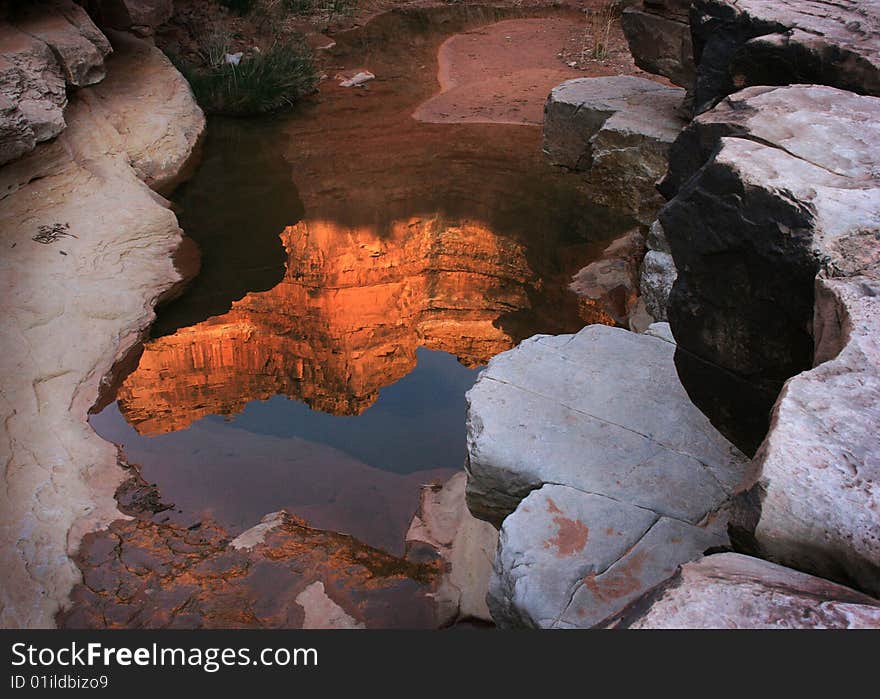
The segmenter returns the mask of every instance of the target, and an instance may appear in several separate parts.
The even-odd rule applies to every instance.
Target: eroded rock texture
[[[645,0],[623,10],[621,23],[632,54],[638,67],[652,74],[663,75],[679,86],[691,88],[695,75],[689,15],[691,0]]]
[[[4,249],[0,269],[3,288],[0,369],[4,377],[0,457],[6,465],[4,487],[0,493],[0,564],[4,577],[0,607],[0,624],[13,627],[52,626],[55,613],[80,575],[69,557],[85,532],[104,527],[119,516],[113,494],[123,475],[117,466],[115,448],[95,435],[85,421],[98,393],[100,381],[137,341],[152,319],[154,301],[181,281],[170,258],[182,240],[175,216],[135,174],[126,144],[141,142],[137,134],[146,122],[133,116],[163,114],[167,122],[161,133],[177,133],[177,124],[201,124],[201,113],[181,77],[165,59],[161,89],[141,81],[140,60],[133,61],[126,76],[128,89],[103,94],[101,85],[76,92],[67,110],[68,129],[56,140],[0,170],[0,227]],[[189,138],[167,138],[155,146],[154,157],[166,162],[183,162]],[[62,234],[44,245],[34,240],[44,225],[51,230],[58,223]],[[171,91],[178,93],[177,111],[162,111]]]
[[[630,76],[601,77],[568,80],[552,90],[545,107],[543,151],[553,164],[588,173],[591,186],[598,201],[634,215],[644,223],[650,223],[662,201],[655,189],[656,184],[666,171],[669,147],[685,123],[678,112],[685,90],[665,86],[651,80]]]
[[[880,95],[880,7],[877,3],[854,0],[696,0],[691,11],[693,46],[697,70],[694,92],[694,107],[697,114],[713,106],[722,98],[745,87],[758,85],[823,84],[867,95]]]
[[[880,628],[880,601],[842,586],[762,560],[734,553],[721,553],[683,565],[680,574],[625,614],[616,628],[654,629],[839,629]]]
[[[56,137],[65,127],[64,110],[67,104],[67,87],[83,87],[97,83],[105,77],[104,59],[111,51],[110,43],[80,6],[68,0],[43,0],[36,2],[19,4],[14,10],[0,7],[0,166],[32,150],[35,144]]]
[[[880,595],[880,352],[880,264],[875,263],[871,269],[851,278],[819,278],[816,283],[816,367],[788,381],[775,407],[770,432],[754,460],[762,473],[754,494],[762,505],[753,531],[761,554],[781,563],[857,587],[876,596]],[[873,242],[875,254],[879,246],[876,237]]]
[[[705,549],[726,544],[727,502],[747,476],[747,460],[717,432],[689,400],[677,378],[673,362],[674,347],[663,325],[655,325],[643,335],[593,324],[576,335],[537,336],[494,358],[468,395],[468,504],[473,514],[503,525],[488,598],[493,617],[500,625],[539,627],[589,627],[599,624],[674,573],[680,563],[698,557]]]
[[[785,379],[813,365],[813,279],[821,269],[834,276],[856,276],[876,263],[880,192],[876,159],[880,137],[880,100],[824,86],[791,86],[778,88],[756,87],[737,93],[691,123],[672,148],[669,174],[661,187],[668,196],[678,193],[659,214],[679,273],[669,301],[669,319],[682,352],[676,358],[680,374],[694,401],[742,448],[752,453],[766,432],[769,411]]]

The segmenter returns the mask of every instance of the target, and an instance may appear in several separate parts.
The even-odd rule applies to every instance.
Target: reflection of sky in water
[[[465,455],[465,393],[475,381],[478,371],[461,366],[453,356],[443,352],[418,349],[416,368],[402,380],[380,390],[378,400],[360,416],[336,416],[311,410],[306,404],[280,396],[249,403],[241,413],[229,418],[211,414],[180,431],[142,437],[126,422],[115,402],[89,420],[101,437],[122,445],[128,461],[138,464],[146,481],[157,485],[164,501],[175,505],[174,510],[162,515],[187,526],[209,515],[236,533],[254,525],[267,513],[286,508],[315,527],[350,533],[362,541],[394,553],[402,553],[404,534],[417,507],[419,486],[428,482],[442,482],[462,466]]]
[[[436,468],[460,468],[465,455],[465,393],[474,383],[478,370],[468,369],[447,353],[419,348],[417,352],[418,363],[414,371],[396,383],[381,389],[377,402],[359,416],[335,416],[312,410],[303,403],[278,395],[266,401],[253,401],[239,414],[231,418],[208,416],[208,420],[227,421],[246,431],[278,437],[298,437],[332,446],[370,465],[396,473],[405,473]]]

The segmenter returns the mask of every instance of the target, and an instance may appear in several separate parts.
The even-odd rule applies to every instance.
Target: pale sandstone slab
[[[880,402],[880,265],[868,276],[862,275],[846,279],[817,279],[816,299],[817,366],[789,380],[774,409],[770,432],[755,459],[761,474],[757,487],[760,510],[754,532],[760,553],[778,562],[850,585],[880,596]]]
[[[85,532],[103,527],[121,516],[112,495],[123,477],[114,446],[98,438],[86,423],[87,413],[96,399],[101,381],[138,340],[153,318],[152,309],[158,298],[181,280],[170,258],[183,239],[174,215],[133,172],[120,132],[108,119],[114,100],[100,101],[92,88],[77,93],[67,111],[68,128],[59,138],[0,170],[0,229],[5,252],[0,260],[1,312],[5,320],[0,331],[0,370],[5,378],[2,395],[3,426],[0,456],[5,464],[4,487],[0,493],[0,568],[5,572],[0,601],[0,624],[12,627],[48,627],[80,574],[70,559]],[[46,246],[32,241],[40,226],[68,223],[71,235]],[[193,101],[182,100],[180,120],[201,112]],[[127,137],[134,138],[138,123],[130,122]],[[166,80],[180,77],[169,65]],[[135,114],[135,109],[118,105],[120,112]],[[136,71],[126,78],[138,82]],[[149,102],[138,107],[149,112]]]
[[[852,629],[880,628],[880,601],[834,583],[762,560],[734,553],[721,553],[682,566],[680,574],[623,617],[617,628],[654,629]]]
[[[685,521],[698,522],[736,490],[744,472],[743,456],[717,432],[689,400],[675,373],[673,362],[674,345],[653,335],[642,335],[595,324],[575,335],[536,336],[493,358],[468,395],[468,504],[473,513],[499,524],[529,491],[548,483],[557,483],[623,500]]]

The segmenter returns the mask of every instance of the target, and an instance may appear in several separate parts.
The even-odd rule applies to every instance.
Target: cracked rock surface
[[[683,565],[680,573],[623,616],[615,628],[656,629],[838,629],[880,628],[880,601],[840,585],[763,560],[734,553],[721,553]]]
[[[33,150],[36,144],[57,136],[65,127],[64,109],[67,105],[67,86],[82,87],[95,84],[106,76],[104,61],[111,51],[110,43],[80,6],[69,0],[41,0],[25,4],[13,14],[5,18],[0,7],[0,166]]]
[[[674,371],[674,346],[663,323],[641,335],[601,325],[590,326],[575,335],[537,336],[492,360],[468,395],[468,505],[474,514],[502,526],[488,603],[496,622],[504,626],[553,627],[593,627],[620,612],[622,608],[673,574],[680,564],[726,542],[727,504],[748,476],[746,458],[724,439],[689,400]]]
[[[823,270],[836,278],[857,275],[876,264],[878,257],[877,231],[880,218],[880,171],[876,155],[880,149],[880,98],[863,96],[825,86],[751,87],[727,98],[713,110],[698,117],[685,130],[671,149],[669,173],[661,187],[672,198],[658,215],[671,247],[678,274],[668,303],[668,317],[682,353],[675,358],[682,380],[696,403],[742,448],[752,454],[766,433],[768,413],[784,381],[813,364],[814,277]],[[716,367],[744,390],[707,379],[704,367]],[[742,405],[735,402],[740,394],[748,398]]]
[[[174,215],[129,165],[140,157],[126,149],[126,143],[147,143],[138,130],[175,134],[179,123],[198,127],[188,136],[163,138],[153,151],[154,160],[182,165],[189,156],[204,119],[181,75],[154,49],[147,49],[164,68],[140,72],[143,55],[128,66],[126,89],[104,93],[101,85],[77,91],[66,111],[68,128],[56,139],[0,170],[0,283],[3,289],[0,366],[3,376],[0,458],[4,465],[4,486],[0,491],[0,564],[4,577],[0,600],[0,625],[7,627],[48,627],[80,575],[70,558],[86,532],[105,527],[120,516],[113,493],[124,475],[117,465],[116,448],[97,437],[86,422],[88,410],[96,401],[101,381],[134,345],[153,319],[153,304],[182,281],[171,259],[183,239]],[[46,245],[33,241],[41,226],[67,225],[64,235]],[[153,131],[156,114],[163,114],[167,128]],[[174,110],[163,111],[170,92],[176,94]]]
[[[685,94],[683,89],[665,86],[652,80],[631,76],[598,77],[568,80],[552,90],[545,106],[543,151],[553,164],[588,173],[591,189],[597,201],[632,214],[644,223],[650,223],[662,201],[654,186],[666,171],[669,148],[685,123],[678,111]]]

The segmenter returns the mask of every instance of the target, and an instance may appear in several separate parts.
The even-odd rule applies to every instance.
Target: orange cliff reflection
[[[180,430],[207,414],[232,415],[242,410],[248,402],[281,394],[306,402],[312,408],[338,415],[360,414],[377,399],[379,389],[400,379],[415,368],[417,347],[448,351],[469,367],[479,366],[533,332],[534,302],[551,304],[562,325],[578,325],[575,299],[562,299],[569,274],[558,274],[556,294],[530,264],[524,242],[494,233],[479,221],[447,220],[439,214],[396,221],[380,232],[370,226],[349,227],[328,221],[305,221],[287,228],[281,236],[289,258],[283,281],[270,291],[245,295],[229,312],[147,343],[137,370],[126,379],[118,394],[120,409],[139,433],[148,435]]]

